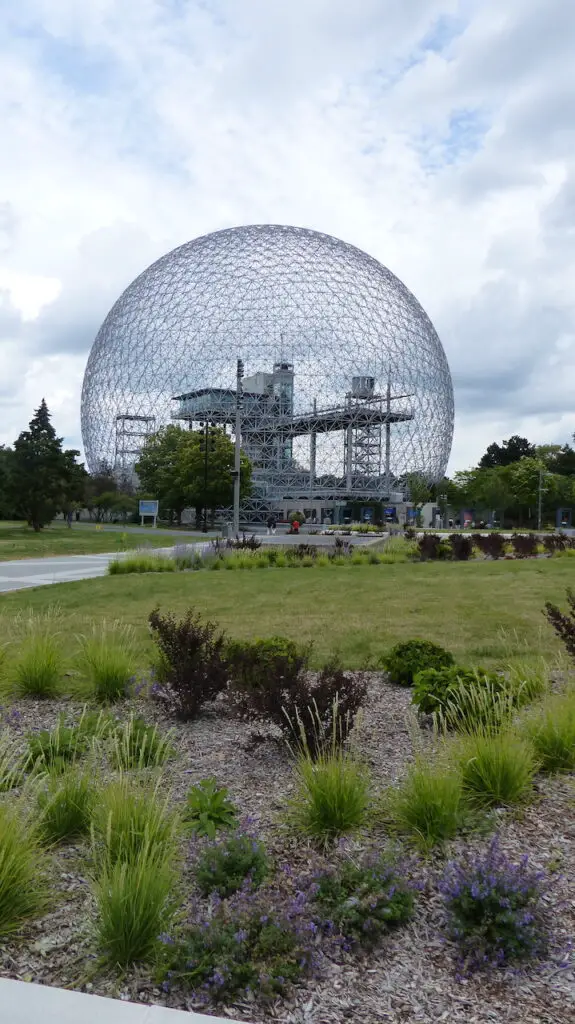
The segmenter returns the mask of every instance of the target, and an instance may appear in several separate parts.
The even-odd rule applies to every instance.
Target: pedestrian
[[[276,521],[274,515],[270,514],[267,519],[267,531],[268,535],[275,535],[276,529]]]
[[[70,529],[72,525],[73,514],[72,510],[69,510],[66,515],[67,523],[68,528]]]
[[[296,519],[294,519],[292,523],[292,530],[294,534],[299,534],[300,522]]]

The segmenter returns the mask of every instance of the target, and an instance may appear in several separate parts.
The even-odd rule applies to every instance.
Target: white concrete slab
[[[241,1022],[190,1012],[172,1010],[157,1006],[131,1003],[77,992],[0,978],[0,1024],[241,1024]]]

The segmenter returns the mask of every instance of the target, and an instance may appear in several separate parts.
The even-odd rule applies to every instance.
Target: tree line
[[[543,522],[554,523],[557,508],[575,508],[575,449],[569,444],[536,445],[522,437],[515,435],[499,444],[495,443],[490,445],[476,467],[455,473],[452,479],[447,479],[436,488],[436,498],[442,495],[451,508],[457,510],[467,509],[485,513],[490,520],[502,525],[533,526],[537,524],[540,501]]]
[[[184,509],[194,508],[197,525],[209,518],[212,523],[217,509],[231,506],[233,491],[234,443],[222,428],[208,423],[194,432],[175,425],[167,425],[146,439],[135,467],[137,477],[123,478],[106,465],[90,476],[80,461],[78,450],[65,449],[53,426],[46,403],[43,399],[26,430],[19,435],[12,447],[0,446],[0,519],[23,519],[39,531],[59,513],[70,515],[86,507],[94,520],[137,518],[139,498],[158,499],[162,517],[179,524]],[[457,511],[467,509],[485,513],[487,520],[509,525],[527,526],[536,524],[540,499],[543,522],[553,522],[557,508],[575,508],[575,448],[570,445],[535,445],[517,434],[499,444],[491,443],[476,467],[456,473],[431,489],[416,473],[407,480],[413,504],[419,508],[429,499]],[[241,456],[241,497],[250,494],[253,468],[243,452]]]

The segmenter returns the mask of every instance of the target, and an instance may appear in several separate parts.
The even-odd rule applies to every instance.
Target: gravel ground
[[[515,860],[527,853],[535,864],[553,871],[553,884],[548,900],[558,930],[559,950],[546,965],[535,965],[522,974],[506,972],[459,981],[450,950],[441,937],[441,901],[432,883],[442,871],[443,861],[437,856],[426,863],[424,873],[428,881],[413,922],[394,933],[377,952],[356,958],[344,953],[326,961],[321,977],[298,988],[291,998],[264,1009],[240,1002],[217,1012],[257,1024],[334,1024],[351,1020],[357,1024],[435,1024],[439,1021],[460,1024],[570,1024],[575,1021],[575,957],[567,951],[575,932],[575,781],[572,776],[538,781],[536,798],[525,810],[500,814],[501,846]],[[221,708],[213,707],[196,723],[174,727],[175,743],[181,755],[166,772],[176,800],[182,798],[192,782],[213,775],[226,786],[243,813],[253,816],[271,852],[297,869],[306,865],[310,850],[281,829],[281,808],[292,787],[290,763],[283,745],[270,735],[263,739],[252,727],[227,716]],[[59,897],[49,915],[27,926],[20,936],[0,940],[0,972],[8,977],[54,985],[79,987],[102,994],[187,1009],[183,996],[162,994],[140,970],[121,980],[98,972],[91,943],[90,921],[93,917],[85,846],[68,846],[54,854],[54,885]],[[413,753],[413,724],[409,719],[409,691],[389,685],[374,676],[359,733],[359,744],[377,783],[386,785],[400,777]],[[61,710],[79,715],[79,706],[63,701],[38,704],[20,702],[11,706],[22,713],[18,730],[54,725]],[[168,728],[160,707],[135,699],[129,708]],[[472,846],[483,849],[490,839],[478,837],[454,842],[447,853],[451,857]],[[422,743],[430,743],[430,736],[423,734]]]

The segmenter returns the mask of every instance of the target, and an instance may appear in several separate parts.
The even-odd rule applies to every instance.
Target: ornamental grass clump
[[[465,800],[461,775],[457,769],[419,756],[409,768],[406,776],[397,786],[389,790],[384,798],[383,815],[394,830],[409,837],[416,846],[427,851],[452,839],[469,818],[469,810]]]
[[[89,833],[93,808],[98,794],[92,779],[86,772],[72,769],[67,771],[62,776],[50,778],[45,787],[39,791],[37,800],[38,816],[36,827],[39,835],[44,843],[55,844],[77,839]]]
[[[102,789],[94,810],[92,828],[93,853],[97,860],[107,860],[111,865],[118,861],[130,863],[136,860],[144,848],[151,847],[160,855],[169,857],[174,848],[178,832],[179,819],[171,807],[169,794],[162,797],[164,787],[161,777],[154,786],[141,785],[125,776],[121,777]]]
[[[515,714],[518,701],[517,692],[502,674],[477,670],[454,670],[454,674],[447,679],[443,694],[440,680],[429,681],[429,673],[422,673],[416,677],[416,689],[423,694],[427,706],[437,698],[433,712],[435,721],[441,730],[451,730],[463,733],[496,733],[510,724]]]
[[[96,929],[98,945],[106,961],[114,967],[125,968],[136,962],[151,960],[158,946],[160,935],[170,927],[174,915],[177,878],[171,859],[149,837],[130,860],[105,858],[101,861],[92,886],[97,908]]]
[[[0,804],[0,936],[17,930],[26,919],[36,916],[46,907],[48,900],[48,891],[44,870],[46,862],[37,836],[29,823],[18,807]]]
[[[532,870],[525,855],[518,864],[510,862],[500,848],[499,839],[495,837],[484,855],[474,858],[470,855],[462,861],[450,863],[440,884],[445,903],[448,934],[458,947],[462,968],[466,972],[489,967],[504,968],[507,964],[543,956],[549,944],[549,927],[542,901],[546,888],[543,873]]]
[[[534,776],[537,766],[535,755],[531,744],[519,735],[511,731],[506,731],[495,734],[483,733],[468,736],[463,740],[459,753],[459,763],[465,793],[474,802],[486,807],[517,804],[526,801],[532,794]]]
[[[64,661],[59,634],[46,622],[31,619],[29,628],[22,637],[20,650],[12,666],[17,691],[20,696],[47,699],[57,697],[64,672]]]
[[[108,574],[112,575],[138,573],[152,573],[175,572],[178,567],[175,559],[169,556],[159,554],[143,553],[135,553],[122,558],[118,558],[111,560],[108,564]]]
[[[187,795],[183,818],[197,835],[214,839],[218,831],[234,828],[237,822],[237,811],[233,803],[229,798],[227,788],[218,785],[215,778],[208,778],[191,787]]]
[[[347,859],[340,867],[334,867],[315,876],[310,892],[311,897],[321,912],[321,925],[324,931],[340,935],[346,943],[370,948],[376,945],[390,929],[409,920],[413,913],[414,899],[413,885],[409,882],[401,866],[393,857],[378,853],[357,864]]]
[[[135,637],[132,628],[121,623],[103,624],[98,627],[94,627],[91,633],[80,638],[81,648],[80,660],[81,666],[90,684],[95,698],[102,703],[113,703],[128,695],[129,686],[134,677],[136,665],[135,660]]]
[[[126,770],[140,770],[146,768],[156,768],[165,764],[174,754],[174,750],[171,740],[171,734],[163,735],[156,725],[147,724],[142,718],[137,717],[131,714],[127,722],[117,728],[113,737],[111,745],[111,758],[115,767]]]
[[[267,876],[269,869],[269,861],[264,845],[253,836],[239,833],[219,841],[212,842],[201,851],[195,867],[195,875],[198,888],[203,895],[217,894],[221,898],[228,897],[248,884],[251,889],[257,889]]]
[[[295,768],[296,780],[296,792],[288,807],[288,821],[296,829],[320,844],[328,844],[339,837],[360,830],[366,823],[371,796],[371,783],[369,769],[351,752],[333,743],[330,747],[322,749],[316,758],[304,750],[297,756]]]
[[[569,772],[575,770],[575,692],[552,697],[524,721],[524,732],[533,747],[540,771],[547,773]]]

